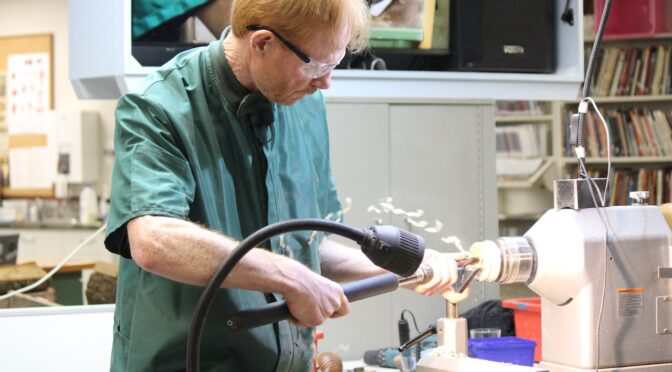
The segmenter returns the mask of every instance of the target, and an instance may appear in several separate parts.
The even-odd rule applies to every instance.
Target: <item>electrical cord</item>
[[[591,197],[595,206],[596,211],[601,221],[605,227],[605,239],[604,260],[603,283],[601,293],[601,297],[596,328],[596,357],[595,372],[599,371],[600,340],[601,321],[602,319],[606,293],[606,286],[608,274],[608,266],[609,256],[608,252],[609,248],[609,233],[610,229],[615,238],[614,242],[618,240],[614,229],[611,225],[609,221],[608,215],[604,214],[602,209],[598,204],[592,188],[589,188],[590,190]],[[589,180],[593,179],[589,176],[587,176]]]
[[[592,104],[595,111],[599,117],[604,129],[606,135],[607,149],[607,172],[604,190],[601,194],[598,186],[594,180],[589,176],[585,162],[585,148],[578,146],[575,149],[576,154],[579,166],[579,170],[597,191],[601,206],[606,207],[609,185],[611,174],[611,166],[612,150],[610,138],[611,137],[609,128],[607,123],[597,106],[594,100],[590,97],[586,97],[581,102],[579,106],[579,114],[586,114],[588,110],[588,103]],[[598,207],[597,200],[594,200],[595,206]],[[589,187],[592,197],[592,188]]]
[[[592,83],[592,78],[595,66],[596,57],[599,50],[610,11],[611,5],[611,0],[606,0],[600,22],[595,38],[589,59],[588,64],[584,78],[581,100],[582,101],[590,96],[590,86]],[[584,126],[585,114],[579,113],[577,133],[577,145],[585,148],[585,130]]]
[[[213,299],[221,285],[237,263],[251,250],[272,237],[284,233],[302,230],[316,230],[335,233],[355,241],[359,243],[368,238],[367,233],[363,230],[350,227],[346,225],[331,221],[316,219],[300,219],[280,222],[260,229],[243,240],[225,259],[207,284],[197,303],[188,335],[187,346],[187,372],[199,371],[200,355],[200,343],[206,316]]]
[[[572,8],[570,8],[570,0],[567,0],[565,4],[565,8],[561,16],[561,20],[567,23],[571,26],[575,25],[574,24],[574,13]]]
[[[611,7],[611,0],[606,0],[589,59],[588,64],[584,78],[581,100],[579,107],[581,112],[581,106],[590,95],[590,86],[592,83],[592,77],[595,66],[595,62],[605,30]],[[577,154],[580,170],[579,176],[583,178],[587,178],[592,185],[599,191],[594,181],[587,173],[585,162],[585,151],[583,156],[579,156],[578,147],[582,148],[582,153],[585,146],[585,113],[579,112],[578,116],[577,141]],[[596,352],[595,371],[599,371],[600,344],[599,339],[604,304],[606,293],[606,285],[608,262],[608,229],[607,231],[604,264],[604,278],[600,306],[596,328]],[[611,148],[608,144],[608,176],[603,199],[601,197],[602,206],[606,206],[606,196],[610,173],[610,158]],[[608,221],[603,218],[592,188],[593,187],[589,187],[590,192],[598,214],[607,229]],[[607,139],[610,138],[607,125],[592,99],[590,99],[599,115],[607,131]]]
[[[85,246],[102,232],[106,229],[106,224],[102,226],[78,245],[64,258],[51,270],[45,275],[41,278],[35,282],[27,286],[14,291],[11,291],[1,296],[0,297],[0,301],[8,299],[18,294],[27,292],[33,289],[39,287],[43,283],[50,278],[62,268],[81,248]]]
[[[590,97],[584,97],[579,105],[579,113],[580,117],[586,114],[588,109],[588,103],[592,104],[594,109],[603,125],[606,134],[607,144],[607,173],[605,185],[603,193],[600,193],[599,187],[594,180],[589,174],[585,162],[585,149],[579,145],[575,149],[581,173],[593,187],[589,187],[590,194],[597,212],[606,230],[605,242],[603,283],[601,292],[596,329],[596,358],[595,371],[599,371],[600,339],[600,332],[606,293],[606,285],[608,273],[608,254],[609,228],[614,232],[610,224],[607,216],[603,214],[602,208],[607,206],[609,184],[611,175],[611,163],[612,151],[609,128],[603,116],[597,106],[594,100]],[[600,203],[598,203],[594,190],[597,192]]]
[[[606,0],[602,14],[588,62],[581,95],[581,102],[579,105],[579,113],[577,133],[577,156],[579,159],[579,176],[587,179],[595,188],[599,195],[599,190],[593,179],[588,174],[585,162],[585,156],[579,156],[578,147],[585,148],[585,112],[581,113],[583,106],[587,99],[592,103],[602,122],[604,124],[607,135],[607,180],[604,191],[604,196],[599,198],[603,207],[606,205],[606,199],[609,188],[609,181],[611,169],[611,145],[609,141],[609,129],[601,113],[590,96],[590,85],[592,84],[593,72],[595,68],[595,62],[609,17],[609,12],[611,9],[611,0]],[[595,358],[595,371],[599,371],[600,361],[600,333],[607,284],[608,250],[609,246],[608,229],[606,238],[605,236],[604,269],[600,307],[598,313],[595,340],[596,353]],[[608,224],[608,218],[605,220],[597,203],[592,187],[588,187],[599,216],[606,229]]]
[[[615,231],[611,225],[607,216],[602,209],[606,205],[609,182],[611,174],[611,156],[612,150],[610,140],[610,132],[606,121],[597,106],[594,100],[590,97],[586,97],[580,102],[579,109],[580,114],[587,114],[588,102],[592,103],[594,109],[598,115],[604,127],[607,140],[607,177],[603,194],[601,194],[598,186],[588,172],[585,163],[585,156],[582,157],[578,154],[586,150],[581,147],[576,147],[577,156],[579,164],[580,170],[593,187],[589,187],[590,194],[594,204],[597,213],[605,228],[605,240],[604,261],[603,282],[600,299],[600,304],[596,328],[596,358],[595,371],[599,371],[600,339],[601,324],[606,294],[606,286],[608,274],[609,229],[615,236]],[[600,205],[595,196],[595,190],[600,200]]]
[[[200,343],[206,316],[213,299],[221,285],[237,263],[252,249],[274,236],[289,232],[303,230],[328,232],[342,236],[358,243],[369,260],[376,265],[392,273],[381,276],[394,276],[395,289],[398,284],[398,280],[393,274],[404,276],[412,275],[421,263],[424,252],[424,241],[420,236],[400,230],[392,226],[376,226],[369,229],[357,229],[338,222],[320,219],[294,219],[275,223],[267,226],[255,232],[242,241],[224,260],[207,284],[197,303],[188,335],[186,363],[188,372],[199,371]],[[358,295],[362,295],[365,291],[377,288],[373,285],[372,288],[363,288]],[[380,294],[375,292],[368,295]]]
[[[416,319],[414,315],[410,310],[404,309],[403,311],[402,309],[401,318],[403,320],[405,320],[404,315],[404,313],[408,313],[411,317],[413,321],[414,327],[417,333],[420,333],[420,331],[417,325],[417,323]]]
[[[406,333],[408,333],[408,320],[407,322],[403,314],[408,313],[413,320],[413,324],[417,334],[420,334],[420,331],[418,327],[416,319],[414,315],[410,310],[404,309],[401,313],[401,318],[398,325],[400,334],[401,334],[402,323],[406,323]],[[419,342],[415,347],[415,356],[416,362],[420,360],[422,348]],[[406,340],[400,339],[400,346],[406,343],[411,339],[409,334]]]

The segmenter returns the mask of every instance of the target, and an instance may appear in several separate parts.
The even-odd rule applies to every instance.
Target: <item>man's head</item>
[[[369,17],[368,8],[363,0],[233,0],[231,19],[232,34],[243,42],[248,50],[247,66],[253,88],[260,90],[271,101],[283,104],[290,104],[318,89],[325,89],[329,87],[332,70],[344,56],[346,48],[354,52],[363,50],[367,46],[369,30]]]

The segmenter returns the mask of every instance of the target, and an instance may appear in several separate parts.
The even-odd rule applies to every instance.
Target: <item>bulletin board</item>
[[[7,60],[9,55],[17,54],[40,53],[47,53],[49,57],[49,109],[53,110],[54,106],[54,85],[53,34],[35,34],[33,35],[0,36],[0,71],[7,72]],[[46,135],[36,134],[14,134],[9,136],[9,149],[31,146],[43,146],[47,141]],[[47,189],[32,188],[12,189],[8,187],[2,187],[2,197],[53,197],[53,188]]]

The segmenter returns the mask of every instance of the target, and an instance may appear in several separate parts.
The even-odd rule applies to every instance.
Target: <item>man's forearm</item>
[[[213,275],[224,259],[231,253],[238,243],[232,239],[193,223],[175,218],[154,216],[143,216],[128,222],[128,232],[132,255],[138,264],[146,270],[169,279],[193,285],[204,286]],[[262,249],[255,249],[250,251],[234,268],[223,284],[223,287],[231,287],[268,292],[283,293],[292,286],[295,279],[292,274],[305,269],[300,263]]]
[[[362,279],[381,274],[386,273],[387,271],[374,265],[359,249],[351,248],[328,238],[324,238],[320,245],[320,260],[322,275],[332,280],[339,282],[345,282]]]

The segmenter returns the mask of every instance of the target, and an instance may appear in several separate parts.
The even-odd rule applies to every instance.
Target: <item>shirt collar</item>
[[[235,76],[225,56],[223,46],[223,42],[230,31],[230,26],[223,31],[219,40],[211,43],[208,47],[211,63],[214,70],[215,82],[217,89],[232,112],[241,117],[250,114],[258,114],[253,117],[260,118],[254,121],[261,120],[259,124],[268,125],[272,124],[273,120],[273,105],[259,92],[253,92],[243,86]]]

